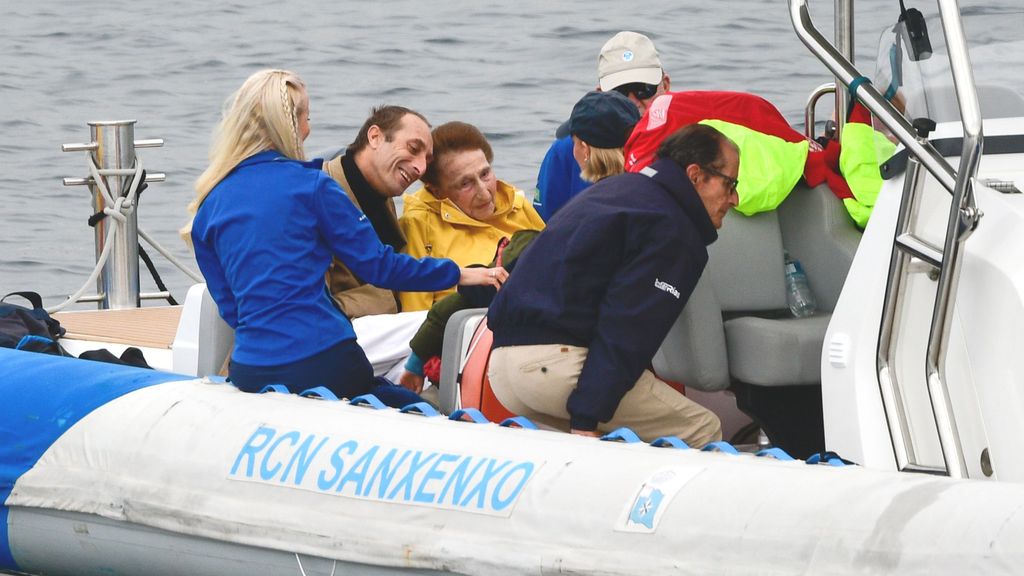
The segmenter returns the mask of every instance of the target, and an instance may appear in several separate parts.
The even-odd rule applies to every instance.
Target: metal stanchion
[[[109,254],[97,279],[97,295],[81,297],[78,301],[97,301],[100,309],[117,309],[134,308],[140,306],[139,256],[137,212],[134,208],[137,198],[129,197],[137,171],[135,148],[140,147],[158,147],[164,145],[161,139],[134,141],[134,120],[90,122],[91,142],[80,144],[64,144],[62,151],[89,151],[101,183],[91,176],[83,179],[65,178],[64,185],[88,185],[92,194],[92,205],[95,213],[118,207],[111,204],[120,204],[122,218],[105,217],[95,223],[95,252],[98,263],[108,241],[110,227],[119,227],[108,250]],[[147,181],[163,181],[164,174],[149,174]]]

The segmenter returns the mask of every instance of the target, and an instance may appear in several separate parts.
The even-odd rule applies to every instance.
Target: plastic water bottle
[[[785,275],[788,305],[794,317],[802,318],[814,314],[816,307],[816,302],[813,294],[810,289],[807,277],[799,261],[792,259],[787,252],[785,258]]]

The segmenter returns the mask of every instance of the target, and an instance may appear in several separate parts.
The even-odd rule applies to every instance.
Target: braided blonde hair
[[[210,164],[195,183],[196,196],[187,206],[192,218],[179,232],[187,243],[191,244],[192,221],[200,206],[212,189],[243,160],[257,153],[273,149],[290,158],[304,160],[305,156],[298,128],[298,118],[308,107],[308,98],[304,82],[293,72],[277,69],[267,69],[252,74],[226,102],[221,120],[214,132],[209,155]]]

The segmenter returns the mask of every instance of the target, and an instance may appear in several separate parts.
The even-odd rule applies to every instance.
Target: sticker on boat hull
[[[613,529],[617,531],[640,533],[654,533],[664,512],[682,487],[701,472],[705,468],[686,468],[677,467],[662,469],[656,472],[642,484],[631,500]]]
[[[377,441],[320,435],[292,429],[282,430],[264,425],[258,427],[242,445],[229,468],[227,479],[254,482],[364,500],[433,507],[496,516],[508,517],[528,482],[542,466],[543,461],[521,460],[481,455],[396,446]]]

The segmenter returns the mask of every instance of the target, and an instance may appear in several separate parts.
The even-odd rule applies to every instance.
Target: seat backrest
[[[705,274],[710,275],[713,292],[723,313],[778,310],[787,307],[785,290],[783,242],[778,213],[775,211],[746,216],[734,210],[730,210],[719,232],[719,239],[708,248],[709,260]]]
[[[486,323],[486,308],[461,310],[451,316],[446,326],[441,363],[441,381],[439,385],[439,402],[442,412],[449,414],[460,408],[476,408],[492,421],[499,422],[514,415],[499,402],[491,389],[487,373],[493,336]]]
[[[172,346],[172,371],[183,374],[205,376],[218,373],[233,346],[234,331],[220,316],[217,307],[204,284],[192,285],[186,296],[177,330]]]
[[[686,386],[705,391],[715,391],[725,389],[730,383],[725,338],[722,320],[722,312],[711,285],[710,276],[706,271],[699,280],[684,309],[672,327],[652,360],[653,371],[661,378],[678,382]]]
[[[730,386],[730,376],[727,346],[723,323],[723,313],[764,312],[786,308],[786,297],[784,289],[783,248],[778,216],[775,211],[749,216],[730,210],[719,232],[719,239],[709,247],[709,263],[680,316],[672,327],[652,361],[654,371],[659,377],[680,382],[688,387],[704,391],[718,391]]]
[[[812,189],[799,184],[777,210],[784,244],[792,257],[800,261],[808,277],[810,286],[816,297],[818,309],[825,312],[834,310],[857,249],[862,234],[846,211],[841,201],[835,197],[825,184]]]
[[[723,328],[723,316],[732,317],[748,314],[785,317],[788,312],[785,290],[784,255],[786,250],[803,265],[821,312],[831,312],[837,301],[861,235],[838,198],[824,185],[811,189],[799,183],[777,210],[748,217],[731,210],[719,232],[719,239],[709,247],[709,263],[693,294],[654,358],[654,369],[659,376],[681,382],[689,387],[707,391],[721,390],[730,384],[729,351]]]
[[[475,308],[456,311],[449,319],[445,327],[441,359],[440,381],[438,385],[439,397],[438,401],[442,412],[449,414],[461,407],[459,384],[459,376],[463,368],[472,339],[478,325],[482,319],[486,317],[487,308]]]
[[[777,210],[748,217],[731,210],[720,230],[719,240],[710,246],[708,270],[711,276],[715,295],[724,313],[781,310],[788,308],[785,291],[784,262],[785,251],[802,264],[817,302],[819,311],[830,312],[834,309],[860,240],[861,234],[840,201],[825,184],[812,189],[799,183]]]
[[[487,373],[491,349],[493,341],[493,334],[487,326],[486,315],[478,325],[473,335],[459,382],[461,403],[461,407],[466,408],[470,407],[479,409],[488,419],[494,422],[500,422],[515,415],[502,405],[492,391]]]

